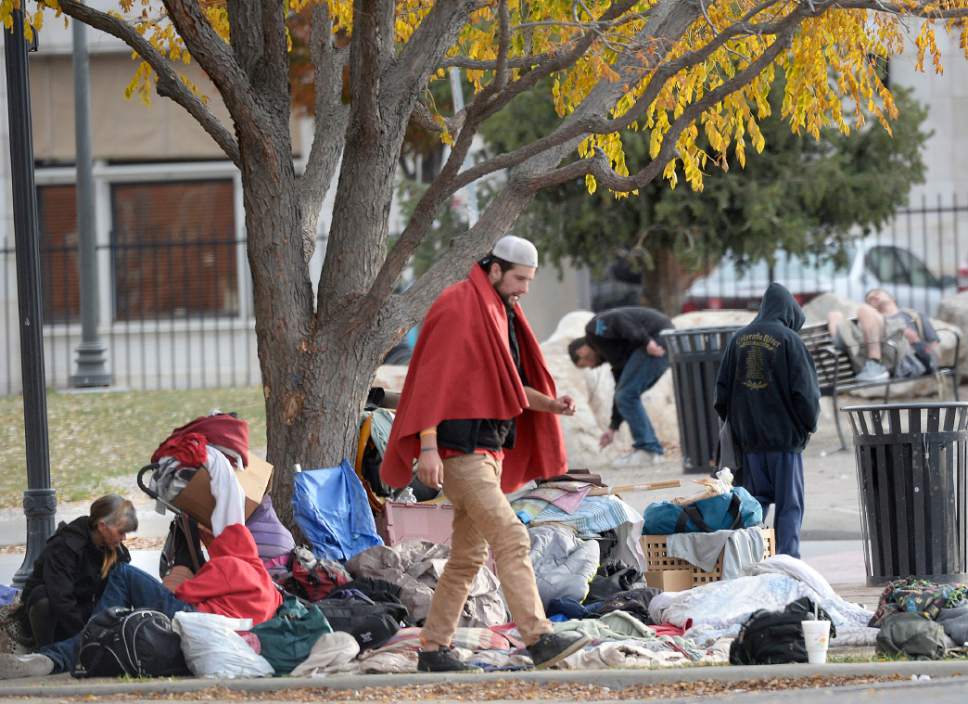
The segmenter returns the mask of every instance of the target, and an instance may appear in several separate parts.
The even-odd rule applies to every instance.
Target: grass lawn
[[[47,399],[52,483],[59,501],[90,500],[119,486],[131,487],[138,469],[149,462],[151,454],[173,429],[214,409],[236,412],[250,424],[250,447],[261,450],[266,444],[265,409],[260,387],[233,389],[202,389],[167,391],[84,392],[78,393],[48,392]],[[26,483],[26,469],[22,397],[4,397],[0,402],[0,507],[20,507]]]

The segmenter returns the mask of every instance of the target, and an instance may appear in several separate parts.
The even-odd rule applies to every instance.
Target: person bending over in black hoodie
[[[743,458],[743,485],[761,504],[765,515],[770,504],[775,503],[774,524],[778,553],[799,557],[800,532],[804,508],[804,485],[802,455],[810,434],[815,432],[819,413],[819,391],[814,364],[798,332],[805,321],[804,313],[789,291],[778,283],[771,283],[764,295],[758,315],[749,325],[736,332],[725,349],[716,385],[715,408],[721,419],[728,420]]]

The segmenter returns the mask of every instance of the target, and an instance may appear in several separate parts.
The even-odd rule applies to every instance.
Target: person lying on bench
[[[850,357],[858,382],[881,382],[892,378],[915,378],[937,370],[939,362],[938,336],[930,321],[915,310],[899,308],[894,298],[885,289],[874,288],[865,295],[865,303],[857,307],[857,321],[848,320],[841,311],[832,311],[828,316],[828,328],[836,346]]]

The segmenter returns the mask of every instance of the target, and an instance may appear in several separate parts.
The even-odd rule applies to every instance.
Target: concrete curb
[[[805,678],[813,676],[848,677],[899,675],[927,675],[932,678],[968,677],[968,659],[939,661],[900,661],[869,663],[831,663],[824,665],[792,665],[695,667],[654,670],[637,669],[612,670],[497,672],[484,674],[446,675],[436,674],[336,675],[324,678],[208,679],[197,678],[124,681],[103,679],[75,680],[66,675],[0,683],[0,697],[49,697],[82,696],[97,697],[127,694],[185,694],[218,687],[231,691],[264,692],[309,689],[357,690],[366,687],[399,687],[415,685],[450,683],[483,683],[504,680],[537,683],[583,683],[618,689],[635,685],[706,681],[745,683],[754,680],[781,678]]]

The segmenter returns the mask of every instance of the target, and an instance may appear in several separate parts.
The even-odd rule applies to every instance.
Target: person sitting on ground
[[[137,531],[138,519],[132,502],[113,493],[99,498],[92,503],[89,514],[60,525],[34,563],[32,571],[26,581],[16,614],[25,632],[32,635],[34,647],[40,647],[76,635],[88,620],[113,568],[118,565],[130,562],[130,555],[123,542],[127,534]]]
[[[672,321],[659,311],[650,308],[629,306],[605,311],[592,318],[586,326],[586,335],[575,339],[568,346],[569,356],[578,368],[598,367],[604,362],[609,362],[615,381],[615,387],[612,416],[609,428],[600,438],[599,446],[603,448],[611,444],[623,420],[627,422],[633,438],[633,451],[615,462],[617,466],[634,466],[655,463],[665,452],[656,435],[641,398],[642,394],[654,385],[669,367],[665,345],[659,333],[663,330],[675,328]]]
[[[848,320],[839,310],[828,314],[828,328],[836,346],[848,354],[855,369],[857,382],[885,382],[892,376],[898,378],[919,377],[938,368],[938,336],[929,319],[923,317],[917,311],[899,308],[894,298],[884,289],[874,288],[865,295],[865,303],[857,307],[857,321]]]
[[[128,564],[117,565],[111,572],[100,598],[92,611],[93,616],[111,607],[147,608],[159,611],[171,618],[178,612],[193,611],[218,614],[233,618],[250,618],[255,626],[272,618],[283,601],[259,557],[258,549],[250,531],[242,523],[234,523],[227,526],[214,540],[209,549],[210,559],[194,577],[182,582],[173,592],[146,572]],[[30,655],[0,654],[0,680],[38,676],[72,671],[77,661],[80,639],[79,632],[72,637],[53,643]]]

